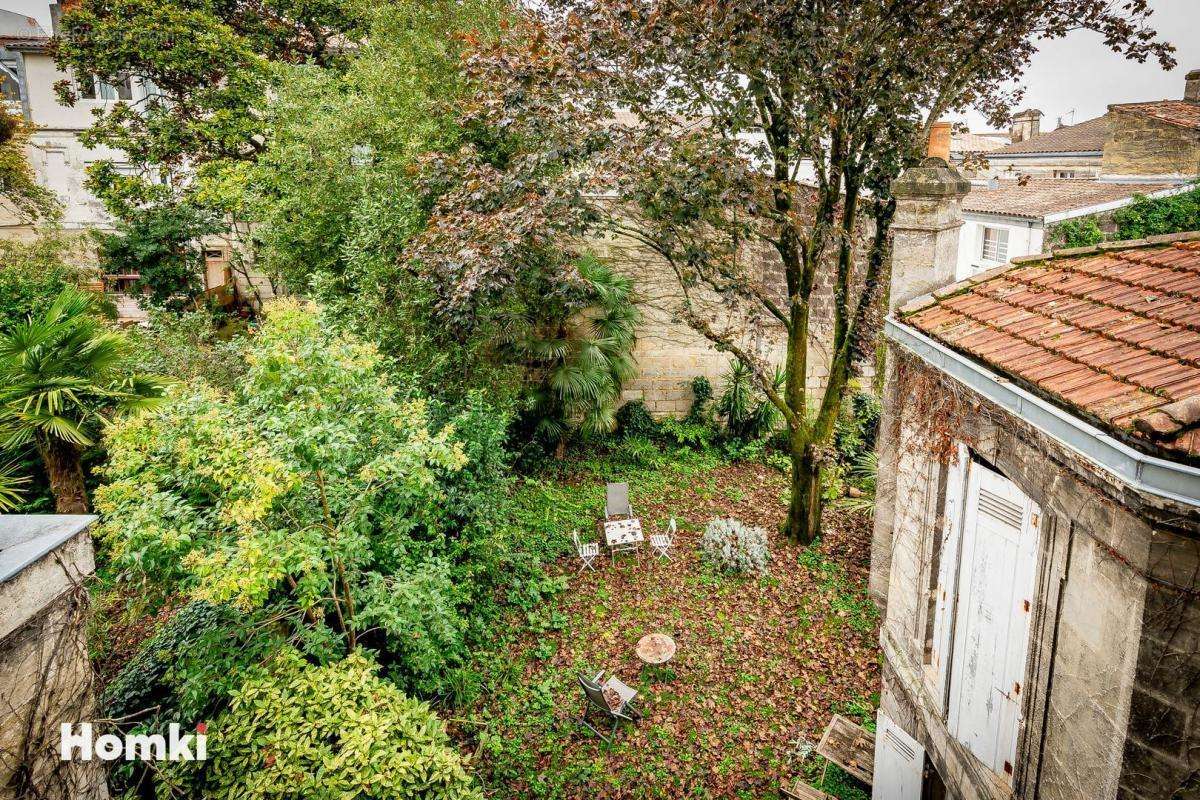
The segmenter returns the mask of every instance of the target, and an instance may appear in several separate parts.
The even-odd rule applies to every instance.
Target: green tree
[[[153,407],[161,400],[165,382],[154,376],[124,374],[121,367],[126,344],[123,334],[107,329],[93,313],[94,300],[91,295],[69,288],[63,290],[50,306],[0,337],[0,447],[11,450],[33,445],[41,457],[59,513],[85,513],[89,508],[81,459],[83,448],[93,445],[104,420],[115,415]]]
[[[198,381],[173,391],[166,403],[151,412],[117,421],[106,438],[108,458],[95,500],[115,568],[159,596],[183,592],[196,599],[275,617],[313,658],[328,659],[362,645],[379,649],[399,679],[422,693],[442,690],[446,675],[464,658],[465,611],[476,603],[473,580],[459,580],[455,571],[459,540],[475,533],[470,515],[487,511],[487,494],[504,488],[473,473],[462,436],[481,425],[468,414],[435,419],[436,406],[401,389],[376,347],[336,329],[312,307],[292,299],[268,303],[263,324],[245,343],[246,368],[227,392]],[[482,465],[503,476],[494,455]],[[504,420],[491,413],[496,428],[503,429]]]
[[[33,241],[0,240],[0,334],[5,333],[47,307],[67,287],[84,288],[99,281],[101,275],[95,267],[75,265],[84,260],[84,241],[47,228]],[[94,302],[95,311],[115,319],[116,310],[107,299],[99,297]]]
[[[503,282],[523,265],[513,248],[605,231],[623,233],[655,252],[677,279],[677,315],[716,346],[742,360],[784,420],[792,465],[788,533],[806,543],[819,533],[821,517],[821,477],[842,399],[873,349],[887,273],[893,180],[920,158],[931,124],[945,114],[974,106],[1000,125],[1020,93],[1011,88],[1039,42],[1079,28],[1099,31],[1110,48],[1138,61],[1153,57],[1170,68],[1172,49],[1149,28],[1147,0],[1116,4],[1085,0],[955,0],[930,4],[904,0],[750,0],[733,4],[673,0],[550,0],[498,47],[483,48],[468,62],[479,92],[463,108],[463,122],[491,130],[512,144],[502,165],[482,152],[463,151],[441,171],[457,175],[462,190],[439,199],[425,256],[433,269],[453,276],[460,294]],[[786,336],[783,391],[775,390],[773,365],[754,346],[768,323]],[[831,325],[826,339],[812,317],[819,275],[832,290]],[[809,386],[810,351],[829,354],[828,377],[817,391]],[[764,250],[777,256],[783,280],[766,281],[760,259]]]
[[[361,34],[359,4],[350,0],[227,2],[204,0],[82,0],[65,12],[55,47],[56,63],[67,73],[117,84],[129,79],[147,88],[144,99],[118,102],[103,110],[82,138],[88,146],[107,145],[121,150],[138,171],[133,176],[115,171],[109,161],[98,162],[92,173],[92,187],[115,211],[128,213],[140,203],[161,199],[183,188],[184,178],[203,179],[209,174],[219,175],[234,164],[254,161],[264,148],[264,110],[274,63],[312,64],[333,68]],[[73,83],[64,80],[56,87],[62,101],[71,105],[78,99]]]
[[[118,220],[115,233],[98,233],[100,264],[105,273],[133,273],[139,276],[135,288],[146,291],[150,303],[175,312],[194,307],[204,288],[201,279],[205,263],[200,237],[220,231],[219,220],[210,212],[203,211],[189,204],[166,203],[143,208],[131,218]]]

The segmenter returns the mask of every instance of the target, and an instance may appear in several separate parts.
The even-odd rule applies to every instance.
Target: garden
[[[112,226],[82,233],[60,227],[62,209],[37,183],[23,152],[32,132],[14,117],[0,120],[0,193],[30,226],[28,241],[0,241],[0,512],[92,514],[96,572],[84,585],[98,724],[108,732],[150,735],[178,726],[208,736],[205,761],[117,761],[106,774],[111,797],[244,800],[778,797],[798,778],[842,800],[864,800],[867,787],[813,750],[835,714],[870,729],[879,699],[878,617],[866,591],[883,364],[877,338],[886,304],[894,180],[924,157],[927,122],[971,104],[1002,125],[1033,38],[1086,26],[1132,57],[1170,62],[1170,50],[1117,10],[1084,0],[1036,3],[966,0],[950,15],[941,5],[850,2],[749,4],[464,0],[215,3],[202,0],[81,0],[64,10],[52,54],[63,73],[96,77],[98,87],[136,84],[145,97],[97,105],[80,143],[99,150],[85,181]],[[25,795],[41,796],[30,754],[0,751]],[[121,326],[111,293],[115,280],[146,318]],[[207,284],[214,239],[230,271],[216,294]],[[54,85],[63,105],[82,99],[73,80]],[[671,414],[650,414],[654,391],[671,393]],[[722,374],[698,366],[697,351],[728,362]],[[663,378],[645,362],[690,364]]]

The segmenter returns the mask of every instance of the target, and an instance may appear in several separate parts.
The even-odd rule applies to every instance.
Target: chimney
[[[932,124],[927,145],[927,156],[940,158],[948,163],[950,159],[952,134],[952,124],[947,121],[939,121]]]
[[[891,227],[893,236],[889,313],[910,300],[954,282],[957,263],[959,230],[963,223],[961,205],[963,197],[970,191],[971,183],[943,159],[928,156],[919,166],[908,170],[893,183],[892,193],[897,202],[894,221]]]
[[[1187,73],[1185,80],[1185,89],[1183,98],[1185,101],[1200,102],[1200,69],[1195,69]]]
[[[1043,115],[1041,111],[1036,109],[1028,109],[1014,114],[1011,130],[1011,138],[1013,143],[1025,141],[1040,134],[1040,121]]]

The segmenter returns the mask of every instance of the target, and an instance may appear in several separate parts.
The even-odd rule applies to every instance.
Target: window
[[[220,260],[224,258],[224,249],[204,249],[204,256],[206,260]]]
[[[981,258],[988,261],[1001,262],[1007,261],[1008,255],[1008,230],[1004,228],[998,228],[984,227],[982,233]]]
[[[1065,179],[1074,178],[1077,176],[1075,170],[1054,170],[1053,176],[1056,178]]]
[[[0,70],[0,97],[6,101],[19,102],[21,99],[21,94],[20,85],[14,76],[10,74],[6,67]]]
[[[79,94],[81,98],[99,100],[132,100],[132,76],[124,76],[115,84],[110,84],[94,76],[89,80],[80,81]]]

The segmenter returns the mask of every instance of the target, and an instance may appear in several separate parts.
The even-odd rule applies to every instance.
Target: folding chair
[[[611,743],[613,737],[621,721],[637,722],[643,716],[632,704],[638,693],[613,675],[602,683],[603,671],[590,680],[582,675],[577,678],[585,694],[585,705],[579,723],[590,730],[607,743]],[[588,718],[590,714],[601,714],[604,724],[611,720],[612,725],[607,736],[599,729],[593,726]],[[619,702],[616,708],[612,708],[605,696],[605,690],[612,690],[618,695]]]
[[[627,482],[619,483],[606,483],[605,516],[607,520],[617,517],[634,517],[634,512],[629,497],[629,487]]]
[[[586,569],[596,570],[593,563],[599,554],[600,550],[599,543],[595,542],[583,543],[580,538],[579,532],[576,528],[572,534],[573,542],[578,556],[581,561],[581,565],[577,574],[582,572]]]
[[[673,545],[675,535],[677,532],[677,523],[673,516],[668,523],[667,533],[663,534],[652,534],[649,538],[650,545],[659,556],[671,561],[669,551]]]

